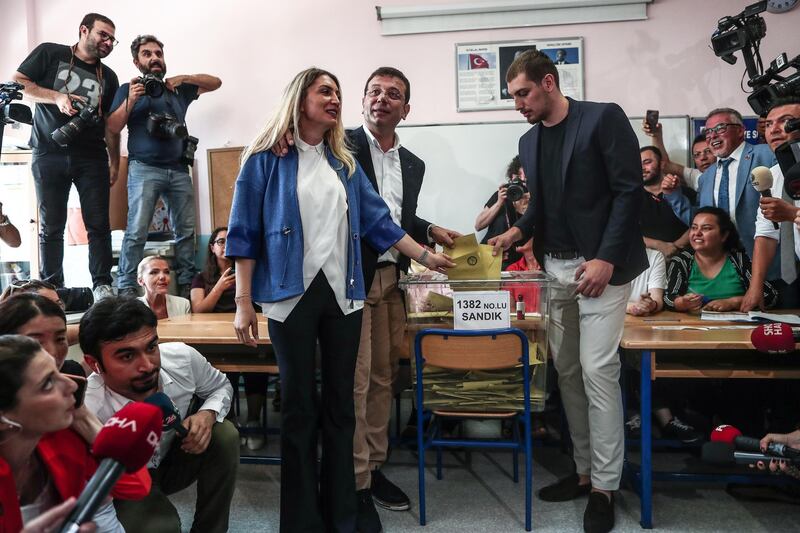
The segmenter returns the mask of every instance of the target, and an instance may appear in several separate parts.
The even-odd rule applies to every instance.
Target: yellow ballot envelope
[[[447,270],[448,278],[454,280],[499,280],[501,275],[502,259],[502,254],[492,255],[493,246],[478,244],[475,234],[471,234],[454,239],[454,247],[446,251],[456,266]]]

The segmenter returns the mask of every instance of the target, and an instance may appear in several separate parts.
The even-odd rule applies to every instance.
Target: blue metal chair
[[[532,478],[529,341],[524,333],[516,328],[486,330],[459,330],[425,329],[418,332],[415,338],[416,390],[420,525],[426,525],[425,486],[425,449],[434,448],[437,453],[437,480],[442,478],[441,457],[441,447],[478,448],[498,448],[513,450],[513,481],[518,482],[518,454],[521,449],[525,455],[525,531],[531,531]],[[469,412],[439,408],[427,410],[424,403],[423,368],[427,365],[450,370],[494,370],[521,367],[524,395],[523,410],[495,412]],[[513,420],[513,439],[460,439],[442,438],[439,429],[439,418],[509,418]],[[423,428],[423,419],[428,413],[434,416],[427,432]],[[523,424],[524,434],[520,435],[518,422]]]

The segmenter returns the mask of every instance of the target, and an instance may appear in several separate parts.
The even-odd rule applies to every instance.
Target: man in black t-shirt
[[[194,247],[196,219],[192,180],[188,170],[191,162],[184,158],[188,133],[185,127],[185,117],[189,106],[201,94],[218,89],[222,83],[219,78],[205,74],[181,75],[166,78],[166,66],[162,42],[152,35],[139,35],[132,41],[131,50],[134,65],[142,74],[156,79],[148,81],[155,92],[146,93],[144,84],[138,76],[121,86],[114,97],[108,122],[109,130],[118,134],[127,124],[129,161],[128,172],[128,208],[127,225],[120,255],[117,287],[121,295],[137,296],[137,267],[142,258],[151,220],[159,197],[163,197],[172,222],[176,241],[175,245],[176,267],[180,296],[188,298],[195,271],[194,261],[195,251]],[[155,118],[165,126],[153,131],[152,124]],[[182,129],[177,135],[175,125]]]
[[[561,481],[540,490],[539,497],[546,501],[565,501],[586,495],[590,496],[584,515],[584,530],[590,533],[610,532],[614,524],[614,493],[620,485],[624,453],[623,420],[618,347],[622,334],[631,281],[647,268],[648,262],[638,223],[642,201],[641,166],[637,155],[638,141],[623,110],[616,104],[578,101],[565,97],[559,89],[559,71],[548,56],[538,51],[526,51],[513,62],[505,76],[516,107],[533,126],[520,140],[518,153],[526,172],[531,199],[526,212],[510,230],[490,240],[495,254],[533,236],[534,254],[544,269],[556,279],[550,286],[550,317],[548,339],[571,435],[576,472]]]
[[[476,218],[475,225],[475,231],[487,229],[481,243],[486,244],[489,239],[505,232],[517,221],[520,215],[516,210],[512,201],[507,196],[508,184],[513,180],[518,179],[525,183],[526,178],[520,162],[519,156],[515,156],[508,165],[506,172],[507,182],[501,185],[496,192],[492,195]],[[516,251],[516,247],[511,247],[503,255],[503,269],[519,260],[522,256]]]
[[[645,192],[641,211],[640,224],[646,247],[660,251],[667,259],[689,244],[689,237],[688,226],[675,214],[670,203],[665,200],[662,188],[664,162],[661,151],[656,146],[646,146],[639,149],[642,167],[643,185]]]
[[[111,271],[112,261],[109,215],[109,188],[116,181],[119,162],[119,135],[108,132],[105,127],[105,119],[119,84],[116,74],[100,61],[112,51],[116,42],[114,22],[102,15],[90,12],[83,19],[79,27],[79,42],[71,46],[45,42],[36,47],[18,68],[13,80],[25,85],[24,96],[36,103],[30,144],[33,149],[32,170],[34,176],[40,220],[40,277],[59,287],[63,286],[63,238],[67,215],[67,202],[71,185],[75,184],[80,198],[81,210],[89,241],[89,265],[96,300],[111,295]],[[89,106],[94,107],[97,121],[76,119],[80,107],[85,107],[82,116],[89,113]],[[60,127],[63,134],[55,140],[51,134]]]

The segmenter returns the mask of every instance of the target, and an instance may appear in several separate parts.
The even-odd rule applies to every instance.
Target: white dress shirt
[[[367,137],[379,193],[389,209],[392,220],[399,226],[401,225],[403,194],[403,186],[402,169],[399,151],[401,145],[396,132],[393,146],[388,150],[384,152],[376,139],[365,124],[363,128]],[[397,263],[400,254],[393,246],[378,258],[378,262],[388,261]]]
[[[182,419],[186,417],[192,399],[195,394],[205,400],[200,409],[216,412],[216,421],[221,423],[229,411],[233,394],[233,389],[227,377],[213,366],[195,349],[183,343],[174,342],[159,344],[161,364],[158,389],[169,397],[178,409]],[[132,401],[128,398],[106,387],[102,375],[93,372],[88,378],[85,399],[86,407],[104,423],[119,410]],[[174,437],[175,430],[163,432],[159,448],[148,463],[148,468],[156,468],[167,453]]]
[[[728,156],[731,160],[728,166],[729,176],[728,190],[729,200],[729,205],[727,209],[734,224],[736,224],[736,201],[737,181],[738,167],[746,144],[743,142]],[[716,171],[714,184],[713,199],[715,206],[719,195],[719,187],[723,169],[721,162],[723,158],[718,158],[716,164]]]
[[[167,317],[174,317],[191,314],[191,304],[189,300],[185,298],[168,294],[166,296],[166,301]],[[137,298],[143,302],[149,307],[150,306],[145,295]]]
[[[688,167],[684,167],[683,173],[683,177],[684,181],[692,190],[697,191],[699,186],[699,179],[702,173],[699,169],[695,168]]]
[[[303,270],[304,292],[321,269],[335,295],[340,308],[345,315],[363,308],[363,300],[349,300],[346,295],[348,248],[348,209],[346,191],[336,171],[331,167],[326,155],[324,143],[313,146],[306,143],[297,135],[295,141],[299,156],[297,179],[297,191],[303,234]],[[284,322],[304,294],[289,299],[273,303],[260,303],[265,316],[279,322]]]
[[[661,252],[648,248],[646,251],[650,266],[631,282],[631,292],[627,303],[635,303],[639,301],[642,294],[649,293],[650,289],[666,289],[666,264],[664,256]]]
[[[773,223],[764,217],[761,209],[758,209],[755,227],[755,237],[765,237],[780,241],[780,229],[775,229]],[[778,164],[770,168],[773,178],[773,185],[770,190],[773,198],[782,198],[783,192],[784,177]],[[800,232],[797,226],[792,222],[787,222],[793,225],[795,254],[800,259]],[[795,207],[800,207],[800,200],[795,200],[792,202]]]

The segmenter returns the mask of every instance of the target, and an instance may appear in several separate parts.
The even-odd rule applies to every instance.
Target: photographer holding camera
[[[176,239],[175,250],[180,295],[187,298],[195,271],[194,264],[195,214],[193,188],[188,166],[193,163],[197,139],[187,134],[185,118],[188,107],[201,94],[218,89],[222,83],[219,78],[205,74],[181,75],[167,78],[162,42],[152,35],[140,35],[133,40],[131,47],[133,62],[142,75],[121,86],[114,99],[108,121],[111,131],[120,132],[127,123],[129,161],[127,186],[129,206],[126,229],[119,261],[118,293],[123,295],[138,296],[136,268],[142,258],[150,224],[158,198],[162,196],[169,213]]]
[[[487,202],[482,210],[478,215],[475,222],[476,232],[488,227],[481,243],[486,244],[490,238],[501,234],[508,230],[521,216],[515,208],[514,203],[520,200],[527,191],[525,174],[520,162],[519,156],[515,156],[508,165],[506,173],[507,182],[502,184]],[[518,261],[523,256],[512,247],[504,253],[502,266],[504,270],[509,265]]]
[[[36,47],[18,68],[13,80],[23,85],[25,97],[36,103],[30,144],[33,149],[32,167],[39,209],[40,231],[41,278],[60,288],[64,285],[63,262],[63,245],[70,187],[74,183],[79,194],[82,216],[89,238],[89,268],[92,277],[95,300],[110,295],[112,257],[109,217],[109,188],[116,180],[119,161],[119,133],[113,134],[104,127],[104,121],[119,83],[115,72],[101,62],[112,50],[116,43],[114,23],[98,13],[88,13],[80,23],[78,44],[70,46],[44,42]]]

